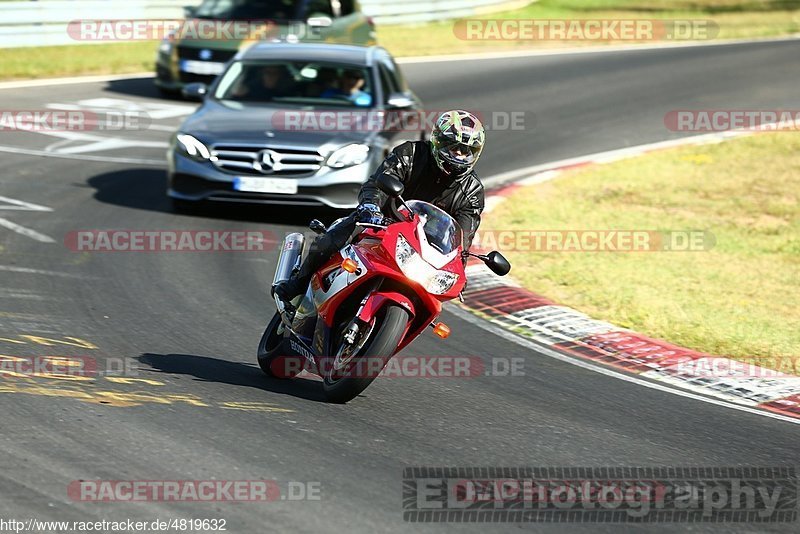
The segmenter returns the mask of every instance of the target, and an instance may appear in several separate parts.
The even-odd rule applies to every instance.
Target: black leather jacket
[[[468,251],[479,226],[484,205],[484,188],[474,171],[454,180],[442,172],[436,164],[428,141],[410,141],[400,145],[393,150],[373,174],[363,185],[359,194],[359,202],[376,204],[383,210],[388,199],[386,194],[379,190],[376,184],[377,177],[384,173],[404,182],[405,190],[403,197],[407,200],[422,200],[435,205],[450,214],[461,226],[463,233],[463,249]]]

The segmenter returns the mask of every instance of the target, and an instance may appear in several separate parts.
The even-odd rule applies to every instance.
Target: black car
[[[223,70],[226,63],[239,51],[252,45],[254,40],[265,39],[272,41],[334,43],[368,46],[376,44],[375,29],[372,19],[363,14],[357,0],[205,0],[198,6],[185,8],[186,18],[179,29],[160,44],[156,59],[156,84],[162,92],[170,94],[177,93],[188,83],[201,82],[209,84]],[[220,34],[214,38],[202,38],[208,31],[201,32],[208,22],[219,24]],[[236,32],[230,37],[225,33],[225,29]],[[252,29],[243,35],[241,29]]]

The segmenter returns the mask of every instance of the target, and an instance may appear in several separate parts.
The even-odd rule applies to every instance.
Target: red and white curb
[[[774,414],[800,420],[800,377],[723,357],[715,356],[684,348],[597,320],[568,307],[562,306],[519,286],[513,280],[500,278],[487,271],[481,262],[470,262],[467,268],[469,283],[464,293],[464,307],[495,325],[572,357],[593,362],[620,372],[641,377],[717,399],[766,414]],[[653,151],[681,145],[719,142],[729,138],[747,135],[752,132],[735,131],[651,144],[538,166],[538,171],[520,181],[493,191],[487,198],[487,208],[492,209],[502,203],[518,187],[551,179],[567,169],[584,165],[605,163]],[[493,183],[508,183],[510,174],[493,178]]]

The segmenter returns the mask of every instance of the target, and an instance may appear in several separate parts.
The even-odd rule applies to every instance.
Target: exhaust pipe
[[[299,266],[299,261],[302,251],[305,239],[304,233],[292,233],[287,235],[284,240],[273,280],[273,285],[288,279],[291,275],[295,267]]]
[[[291,275],[294,269],[299,266],[300,261],[305,239],[304,233],[291,233],[285,237],[274,275],[273,281],[273,285],[288,279]],[[280,313],[283,314],[284,306],[280,299],[275,298],[276,304]]]

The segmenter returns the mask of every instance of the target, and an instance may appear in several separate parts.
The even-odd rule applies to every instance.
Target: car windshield
[[[349,107],[368,108],[373,107],[374,86],[368,70],[364,67],[310,62],[255,62],[239,61],[232,63],[222,76],[214,94],[215,99],[259,103],[294,104],[310,107]]]
[[[297,19],[298,15],[297,10],[301,0],[205,0],[194,12],[194,17],[203,19],[226,20],[276,20],[285,21]]]
[[[441,253],[447,255],[457,249],[462,243],[462,231],[459,225],[449,214],[433,205],[425,202],[412,200],[407,202],[408,206],[414,213],[419,215],[423,222],[425,235],[430,245],[431,245]]]

